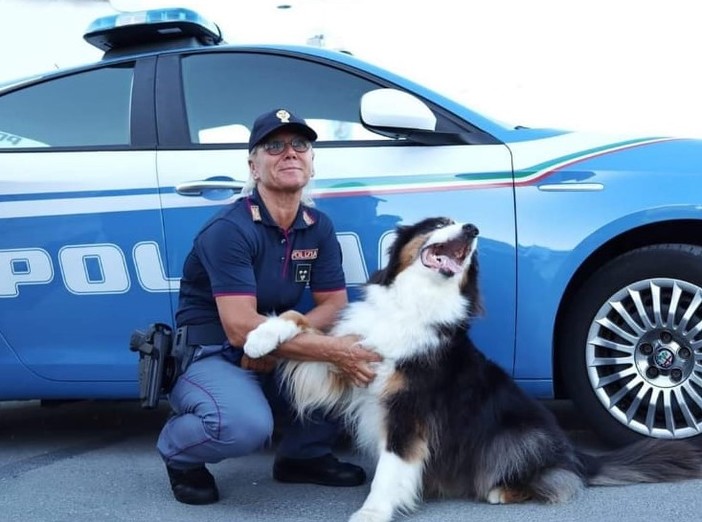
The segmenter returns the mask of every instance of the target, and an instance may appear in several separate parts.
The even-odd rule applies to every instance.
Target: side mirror
[[[400,90],[385,88],[367,92],[362,96],[360,106],[362,123],[369,129],[384,135],[400,138],[417,131],[435,131],[437,118],[424,102],[412,95]]]

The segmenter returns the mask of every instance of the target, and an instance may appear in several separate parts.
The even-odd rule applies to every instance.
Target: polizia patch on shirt
[[[307,260],[312,260],[318,258],[318,249],[305,249],[301,250],[293,250],[290,258],[294,261]]]

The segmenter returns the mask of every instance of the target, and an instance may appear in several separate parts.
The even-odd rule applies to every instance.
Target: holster
[[[174,335],[173,329],[169,325],[162,323],[155,323],[150,325],[146,331],[137,330],[133,332],[130,341],[130,349],[139,353],[139,369],[138,373],[139,387],[139,397],[143,408],[151,409],[156,407],[161,397],[171,391],[178,377],[185,372],[187,368],[192,362],[196,349],[201,345],[222,345],[227,338],[220,324],[185,326],[177,328]]]
[[[143,408],[150,409],[156,407],[162,395],[170,390],[175,380],[176,366],[175,361],[171,353],[173,345],[173,332],[170,326],[162,323],[155,323],[150,325],[146,331],[137,330],[133,332],[130,341],[130,349],[139,353],[138,379],[139,383],[139,397]]]

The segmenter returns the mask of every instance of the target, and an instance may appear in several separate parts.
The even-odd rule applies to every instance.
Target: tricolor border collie
[[[423,497],[465,497],[496,504],[533,500],[550,503],[565,502],[587,485],[610,485],[681,480],[702,477],[702,453],[695,446],[679,441],[648,440],[596,457],[576,450],[547,408],[524,393],[502,369],[485,357],[471,341],[467,331],[471,319],[481,311],[478,287],[477,227],[443,218],[429,218],[411,226],[399,227],[385,268],[374,274],[366,286],[364,299],[349,304],[331,333],[337,335],[358,334],[364,345],[382,355],[374,381],[365,388],[352,386],[330,363],[285,361],[282,368],[297,410],[301,414],[317,408],[339,411],[353,429],[357,443],[378,459],[370,492],[361,509],[351,516],[351,522],[390,521],[396,511],[412,512]],[[268,320],[249,334],[244,349],[251,357],[261,356],[305,329],[304,316],[290,312]]]

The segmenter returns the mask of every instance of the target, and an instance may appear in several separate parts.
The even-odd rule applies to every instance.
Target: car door
[[[106,65],[51,77],[0,95],[0,133],[16,138],[0,142],[0,398],[99,397],[136,396],[136,357],[127,350],[131,331],[151,320],[171,320],[169,281],[159,260],[164,248],[156,170],[153,98],[153,60]]]
[[[385,137],[365,129],[359,120],[361,95],[381,87],[402,87],[368,71],[319,58],[267,50],[202,52],[161,58],[158,67],[158,84],[171,89],[182,88],[182,94],[159,97],[158,110],[159,136],[165,140],[158,154],[158,172],[162,184],[169,273],[179,271],[199,227],[219,206],[236,200],[239,186],[248,178],[247,142],[251,126],[258,115],[275,108],[284,108],[304,117],[320,136],[315,146],[314,194],[317,206],[332,218],[343,250],[344,268],[351,297],[355,299],[370,274],[383,265],[396,226],[410,224],[427,216],[446,215],[458,221],[474,222],[481,230],[480,255],[488,314],[478,321],[476,332],[484,339],[487,353],[511,372],[514,352],[515,258],[514,206],[510,154],[503,144],[456,143],[447,136],[475,129],[439,105],[426,101],[437,119],[437,132],[432,145]],[[222,188],[222,181],[228,182],[232,190],[208,189],[208,182]],[[166,104],[167,100],[177,100],[186,111]]]

